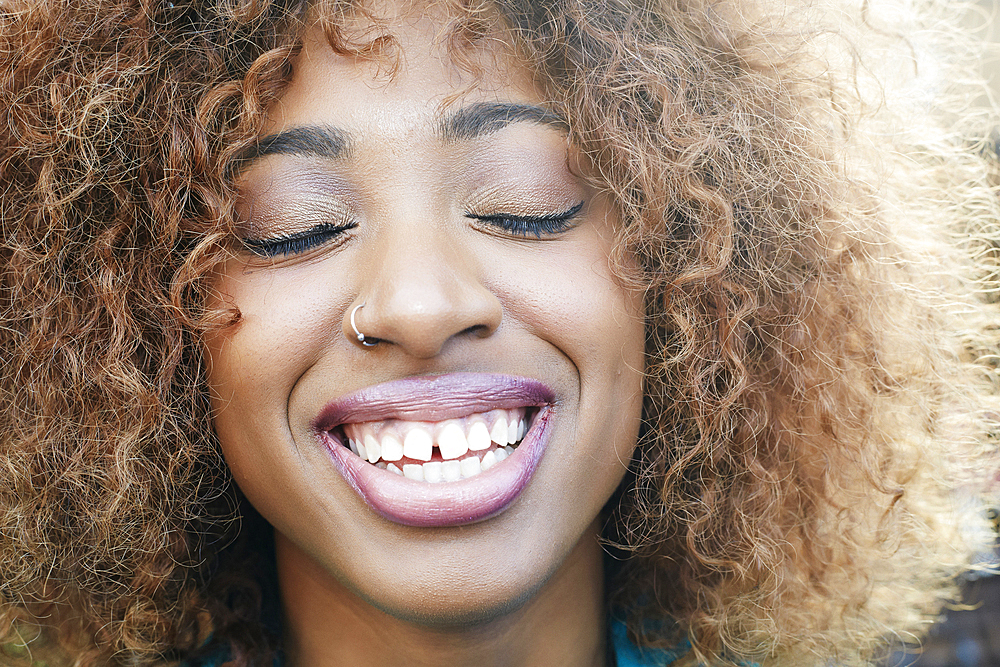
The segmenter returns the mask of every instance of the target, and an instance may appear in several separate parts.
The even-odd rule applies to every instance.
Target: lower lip
[[[416,527],[442,527],[468,524],[488,519],[505,511],[519,496],[527,486],[545,450],[549,438],[551,406],[546,406],[539,411],[523,441],[508,458],[474,477],[454,482],[431,483],[412,480],[379,468],[363,460],[336,440],[327,432],[322,432],[320,436],[331,455],[335,466],[353,488],[374,511],[393,522]]]

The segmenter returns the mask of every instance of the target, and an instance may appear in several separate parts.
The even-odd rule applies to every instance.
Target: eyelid
[[[499,213],[495,214],[486,214],[466,213],[466,217],[501,229],[515,236],[526,237],[532,233],[537,239],[541,239],[543,235],[550,236],[558,234],[572,228],[571,222],[583,209],[585,202],[581,201],[565,211],[532,215]]]
[[[312,187],[293,192],[272,190],[251,201],[244,214],[240,236],[245,250],[260,257],[269,258],[291,257],[328,243],[339,242],[346,232],[358,226],[358,218],[351,203],[324,190],[314,193]]]
[[[249,251],[258,256],[272,258],[299,254],[320,246],[342,237],[344,233],[357,227],[357,223],[351,222],[343,224],[322,223],[314,226],[307,230],[260,239],[254,238],[243,238],[242,242]]]

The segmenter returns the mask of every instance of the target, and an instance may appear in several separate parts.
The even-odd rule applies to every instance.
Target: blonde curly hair
[[[612,194],[624,221],[616,249],[621,280],[646,294],[647,371],[642,435],[630,474],[611,506],[604,536],[619,562],[607,596],[640,645],[666,647],[690,640],[686,664],[867,665],[886,644],[915,637],[953,592],[954,578],[990,538],[980,503],[995,475],[997,198],[974,140],[993,119],[969,115],[949,17],[929,1],[919,7],[721,0],[441,0],[453,18],[447,36],[456,59],[497,38],[531,70],[551,107],[569,120],[570,139],[592,158],[600,186]],[[0,15],[0,639],[3,664],[159,665],[197,656],[209,635],[232,646],[233,665],[267,664],[277,644],[261,629],[260,586],[239,564],[254,550],[235,537],[244,508],[215,443],[203,369],[202,335],[239,315],[208,309],[211,271],[233,246],[232,170],[287,84],[303,27],[319,20],[336,50],[374,58],[390,57],[393,44],[371,9],[341,0],[173,0],[97,0],[86,3],[41,2],[7,7]],[[343,26],[360,11],[374,28],[361,38]]]

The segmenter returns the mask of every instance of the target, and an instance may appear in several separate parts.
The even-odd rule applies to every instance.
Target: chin
[[[366,597],[366,602],[388,615],[405,622],[430,628],[446,629],[465,629],[493,624],[515,613],[531,600],[545,582],[541,582],[533,588],[516,591],[492,591],[488,594],[478,594],[472,597],[460,589],[431,595],[425,590],[416,594],[415,599],[401,600],[380,600]]]

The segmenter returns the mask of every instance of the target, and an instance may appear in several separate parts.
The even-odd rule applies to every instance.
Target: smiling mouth
[[[538,410],[533,407],[518,407],[471,414],[467,416],[435,422],[392,419],[342,424],[332,430],[331,435],[356,455],[377,467],[413,480],[435,483],[460,481],[477,475],[490,469],[512,455],[525,437]]]
[[[440,375],[408,377],[373,385],[343,396],[325,405],[311,424],[320,444],[329,454],[332,465],[360,497],[379,515],[396,523],[419,527],[442,527],[469,524],[495,517],[511,506],[530,483],[548,445],[557,408],[556,394],[539,380],[509,375],[476,373],[452,373]]]

